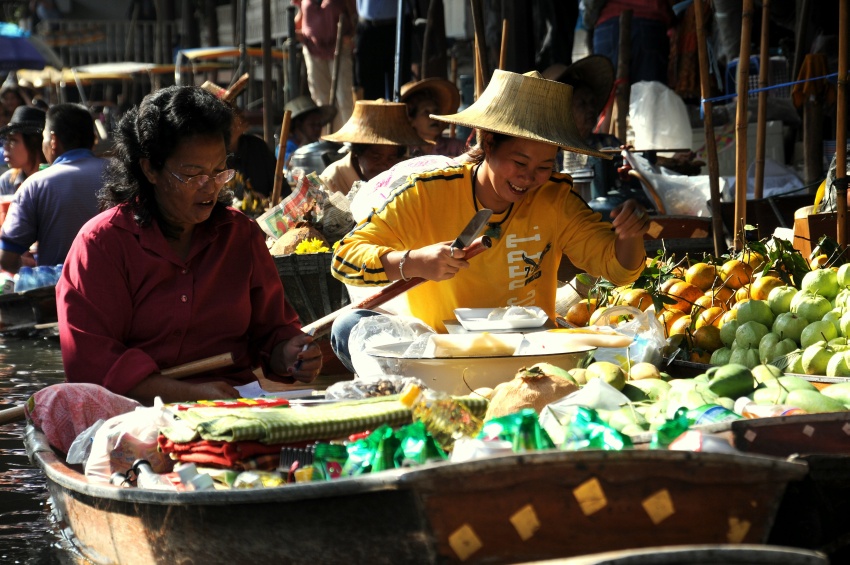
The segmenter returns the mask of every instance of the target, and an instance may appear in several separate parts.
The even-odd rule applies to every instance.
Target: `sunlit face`
[[[28,166],[32,160],[32,158],[24,142],[23,134],[19,132],[12,132],[7,135],[3,146],[4,150],[4,159],[10,168],[24,168]]]
[[[485,162],[482,171],[486,179],[485,185],[490,184],[492,192],[479,195],[483,203],[491,202],[494,209],[498,211],[511,203],[518,202],[528,193],[544,184],[552,174],[558,147],[552,144],[518,138],[509,138],[493,148],[491,137],[485,140]]]
[[[162,214],[169,223],[189,230],[195,225],[203,222],[209,218],[224,184],[216,181],[215,176],[225,171],[227,153],[223,139],[214,135],[213,137],[191,137],[183,139],[172,154],[165,162],[164,167],[158,171],[151,169],[147,161],[143,160],[142,166],[148,179],[155,185],[154,193],[157,204]],[[197,188],[191,178],[199,175],[206,175],[211,178]],[[185,183],[178,179],[189,181]]]
[[[370,145],[362,154],[358,156],[358,164],[364,180],[370,180],[379,174],[389,169],[403,159],[399,154],[399,147],[388,145]]]
[[[572,105],[573,118],[575,122],[579,133],[582,139],[586,139],[590,136],[597,121],[597,101],[595,100],[594,93],[589,87],[581,86],[573,90]]]
[[[447,125],[429,117],[432,114],[440,114],[439,109],[435,101],[429,100],[423,100],[418,106],[416,113],[410,120],[413,127],[419,136],[428,141],[436,141]]]

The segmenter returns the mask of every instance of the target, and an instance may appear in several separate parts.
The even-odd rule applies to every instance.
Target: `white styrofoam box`
[[[715,137],[717,145],[719,175],[723,177],[734,176],[735,172],[736,157],[735,124],[731,123],[715,129]],[[785,163],[783,136],[783,125],[781,121],[771,121],[766,123],[765,157],[781,164]],[[699,159],[707,162],[705,151],[705,133],[704,128],[693,128],[692,150],[696,152]],[[748,166],[755,161],[755,153],[757,133],[756,124],[750,123],[747,130],[747,162]],[[707,165],[701,168],[701,174],[709,174]]]

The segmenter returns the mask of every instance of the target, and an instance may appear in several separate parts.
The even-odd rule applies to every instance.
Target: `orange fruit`
[[[822,267],[826,265],[828,261],[828,257],[824,254],[820,254],[810,261],[810,266],[811,270],[815,270]]]
[[[779,278],[775,276],[763,275],[751,283],[750,288],[750,297],[757,300],[766,300],[771,290],[779,286],[783,286],[784,282]]]
[[[696,363],[709,364],[711,359],[711,353],[703,350],[692,350],[689,355],[689,361]]]
[[[735,291],[727,286],[721,286],[712,290],[711,292],[716,301],[718,301],[729,307],[734,303],[735,297]]]
[[[720,297],[716,296],[710,291],[709,291],[700,298],[695,303],[704,308],[719,307],[724,310],[728,310],[729,306],[727,303],[720,299]]]
[[[751,282],[753,269],[750,265],[740,260],[734,259],[730,259],[722,265],[720,275],[722,281],[729,287],[736,290]]]
[[[759,252],[749,249],[745,249],[739,254],[738,259],[747,264],[751,267],[752,271],[756,271],[763,266],[766,261],[765,257]]]
[[[699,313],[695,323],[695,328],[699,329],[704,326],[709,325],[717,327],[719,323],[724,313],[725,313],[724,309],[718,306],[713,306]]]
[[[699,288],[705,292],[713,286],[716,276],[716,267],[711,264],[701,262],[693,265],[685,272],[685,281]]]
[[[632,288],[620,294],[618,301],[618,303],[631,306],[639,309],[644,312],[649,306],[653,304],[651,295],[647,290],[640,288]]]
[[[723,313],[718,324],[718,328],[722,328],[725,323],[731,320],[736,320],[738,313],[736,309],[732,309]]]
[[[670,331],[673,323],[678,319],[686,315],[682,312],[677,310],[671,310],[663,309],[661,313],[657,316],[660,322],[664,327],[666,336],[672,335]]]
[[[679,278],[671,277],[663,282],[658,289],[663,293],[667,293],[671,287],[675,284],[679,282],[686,282]]]
[[[692,315],[695,315],[715,305],[714,300],[712,296],[708,294],[703,294],[694,301],[694,307],[693,305]]]
[[[751,298],[750,291],[750,285],[745,285],[737,290],[735,293],[735,300],[736,302],[747,299]]]
[[[747,298],[744,298],[744,299],[736,301],[735,304],[732,305],[731,310],[736,310],[743,304],[749,301],[751,299]]]
[[[692,319],[690,315],[683,315],[675,320],[671,325],[669,335],[684,334],[688,334],[691,326]]]
[[[720,338],[720,330],[716,327],[712,325],[708,325],[697,328],[693,333],[692,336],[694,346],[710,353],[723,346],[723,344]]]
[[[695,302],[703,295],[703,291],[692,284],[685,282],[679,282],[672,285],[668,291],[668,295],[676,300],[676,304],[668,304],[664,306],[669,309],[679,310],[685,312],[690,312],[693,307]]]
[[[597,299],[593,298],[587,298],[579,301],[568,308],[565,318],[568,322],[578,327],[588,326],[590,317],[597,308]]]

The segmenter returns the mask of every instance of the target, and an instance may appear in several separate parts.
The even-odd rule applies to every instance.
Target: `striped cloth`
[[[311,407],[258,409],[254,408],[193,408],[177,413],[178,423],[160,431],[163,435],[177,443],[183,443],[200,439],[215,441],[258,441],[265,444],[289,443],[300,441],[335,439],[366,430],[371,430],[382,424],[397,427],[412,422],[411,411],[399,401],[399,395],[393,395]],[[486,411],[487,402],[484,398],[458,397],[459,401],[463,402],[476,416],[482,416]]]

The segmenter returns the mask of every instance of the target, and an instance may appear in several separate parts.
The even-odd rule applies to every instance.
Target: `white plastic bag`
[[[614,326],[617,332],[631,337],[635,340],[628,347],[618,348],[598,348],[594,354],[594,361],[608,361],[624,367],[629,363],[648,362],[658,366],[663,358],[662,351],[666,344],[664,329],[654,314],[654,306],[643,312],[631,306],[615,306],[605,310],[596,322],[598,326]],[[616,319],[629,316],[631,320],[621,325],[616,325]]]
[[[661,82],[653,81],[640,81],[631,86],[629,110],[630,121],[634,134],[634,146],[639,150],[650,149],[668,150],[677,149],[691,149],[692,137],[692,129],[686,106],[683,101],[676,93]]]
[[[96,433],[105,422],[103,419],[99,419],[93,424],[78,435],[74,440],[69,448],[66,459],[67,463],[75,465],[80,464],[84,465],[89,457],[92,447],[93,440]]]
[[[434,330],[416,318],[401,316],[392,316],[380,314],[363,318],[354,326],[349,337],[349,348],[352,364],[358,377],[369,377],[383,375],[384,371],[376,360],[367,353],[368,348],[376,346],[406,342],[413,344],[422,344],[421,336],[425,336],[435,333]]]
[[[92,442],[91,452],[85,466],[85,476],[91,479],[109,482],[112,474],[116,472],[123,474],[129,470],[137,459],[147,459],[155,473],[171,472],[173,463],[166,454],[159,452],[157,448],[157,438],[161,429],[173,423],[170,410],[166,409],[158,397],[154,407],[140,407],[131,412],[114,417],[106,421],[96,433]]]
[[[539,419],[540,425],[549,435],[555,445],[561,445],[566,438],[565,427],[571,420],[576,413],[576,407],[584,407],[596,410],[617,410],[623,405],[629,403],[629,398],[601,378],[597,378],[589,381],[585,386],[563,398],[545,406],[541,412]]]

